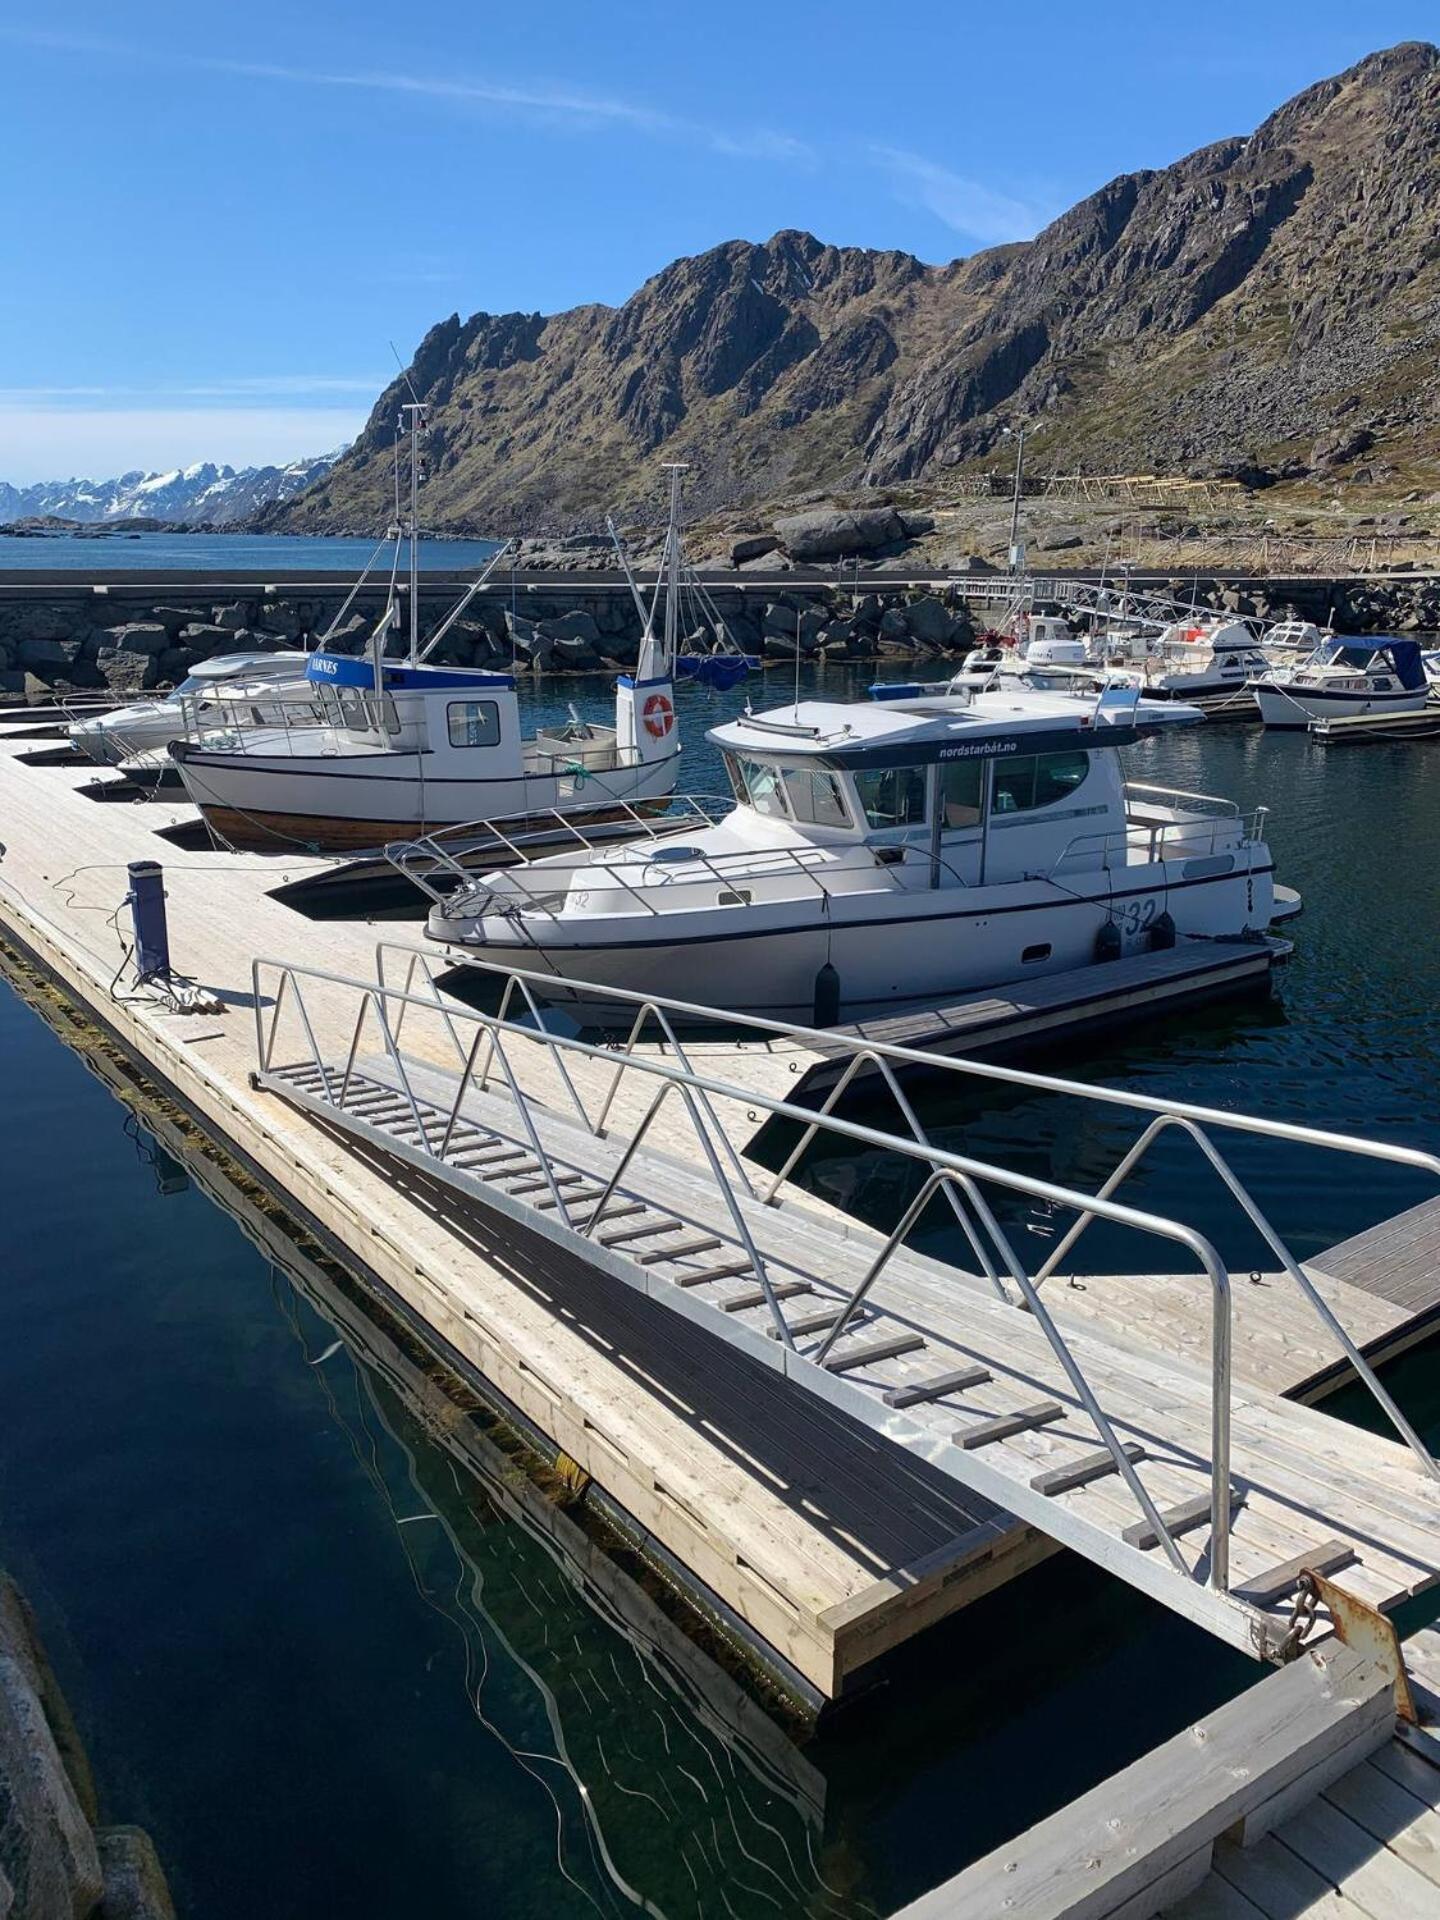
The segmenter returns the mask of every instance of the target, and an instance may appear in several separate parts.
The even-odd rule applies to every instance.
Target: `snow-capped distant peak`
[[[16,487],[0,481],[0,520],[47,515],[89,522],[141,517],[180,523],[231,524],[244,521],[273,499],[289,499],[328,472],[345,448],[325,455],[292,461],[286,465],[236,470],[227,464],[200,462],[163,472],[129,471],[117,478],[98,482],[80,478]]]

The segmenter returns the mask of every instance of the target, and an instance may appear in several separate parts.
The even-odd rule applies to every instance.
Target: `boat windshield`
[[[768,817],[787,818],[806,824],[847,828],[852,823],[839,782],[830,772],[772,765],[726,754],[725,761],[737,801]]]

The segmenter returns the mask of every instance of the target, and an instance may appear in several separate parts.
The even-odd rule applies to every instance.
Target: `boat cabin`
[[[1090,697],[1065,693],[931,690],[906,685],[881,688],[873,706],[802,703],[790,713],[748,714],[708,734],[720,750],[739,810],[728,823],[759,849],[767,843],[869,848],[876,864],[896,868],[895,878],[926,886],[995,884],[1048,872],[1058,863],[1074,868],[1112,864],[1128,845],[1138,803],[1126,788],[1116,750],[1157,727],[1201,718],[1192,708],[1140,701],[1136,689],[1121,686]],[[1149,808],[1145,829],[1177,819],[1174,810]]]
[[[1321,645],[1294,673],[1293,684],[1323,685],[1327,690],[1377,693],[1418,691],[1427,685],[1423,653],[1417,641],[1393,639],[1372,640],[1336,638]]]

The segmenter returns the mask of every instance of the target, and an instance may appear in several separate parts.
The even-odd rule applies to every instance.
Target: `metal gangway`
[[[1352,1167],[1378,1161],[1440,1179],[1440,1158],[1413,1149],[963,1058],[943,1058],[838,1032],[826,1033],[382,942],[370,980],[260,958],[253,964],[256,1082],[367,1151],[380,1151],[434,1181],[456,1209],[481,1208],[585,1260],[599,1281],[625,1284],[747,1354],[785,1391],[815,1396],[1231,1644],[1262,1658],[1288,1658],[1317,1623],[1301,1575],[1328,1572],[1363,1606],[1386,1608],[1440,1580],[1440,1469],[1327,1301],[1323,1280],[1290,1248],[1236,1168],[1241,1147],[1277,1140]],[[1277,1265],[1272,1284],[1295,1289],[1373,1398],[1395,1439],[1372,1434],[1233,1378],[1231,1277],[1212,1240],[1187,1218],[1130,1203],[1122,1191],[1158,1142],[1180,1138],[1215,1177]],[[1102,1180],[1078,1187],[952,1150],[929,1137],[906,1087],[917,1070],[1138,1115],[1136,1137]],[[1145,1276],[1189,1271],[1210,1300],[1208,1365],[1149,1338],[1067,1313],[1061,1270],[1095,1222],[1142,1240]],[[789,1177],[817,1139],[905,1174],[909,1195],[889,1232],[875,1231],[796,1191]],[[823,1105],[805,1108],[776,1095],[746,1066],[800,1047],[826,1049],[841,1064]],[[1033,1269],[1006,1214],[1026,1204],[1046,1210],[1059,1237]],[[887,1128],[843,1112],[846,1090],[860,1073],[878,1077],[897,1117]],[[963,1259],[921,1253],[911,1244],[934,1204],[945,1208]],[[791,1130],[780,1166],[767,1172],[745,1150],[757,1119]],[[442,985],[448,976],[488,1005],[465,1005]]]

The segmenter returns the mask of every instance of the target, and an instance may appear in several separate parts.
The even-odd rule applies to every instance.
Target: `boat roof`
[[[707,733],[708,740],[719,748],[754,758],[812,761],[830,767],[901,765],[975,756],[1062,750],[1079,746],[1121,747],[1158,728],[1202,720],[1200,710],[1177,702],[1139,699],[1129,687],[1110,688],[1100,695],[1063,690],[999,689],[966,695],[906,688],[902,697],[862,702],[807,701],[761,714],[748,713]]]
[[[190,677],[201,679],[228,679],[243,675],[253,677],[267,669],[286,670],[293,668],[303,669],[309,657],[305,652],[278,650],[241,652],[212,657],[198,662],[188,670]]]
[[[382,662],[384,688],[388,691],[444,691],[474,689],[513,689],[515,683],[512,674],[418,662],[386,660]],[[364,688],[373,691],[375,682],[373,662],[369,656],[347,656],[318,651],[308,657],[306,678],[314,683]]]

